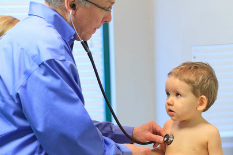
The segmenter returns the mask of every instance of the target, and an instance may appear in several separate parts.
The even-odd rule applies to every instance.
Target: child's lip
[[[170,108],[168,108],[168,112],[175,112]]]
[[[167,112],[170,117],[172,117],[175,113],[172,109],[168,108],[168,112]]]

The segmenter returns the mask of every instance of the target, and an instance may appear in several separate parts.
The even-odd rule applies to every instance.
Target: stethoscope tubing
[[[90,60],[94,70],[99,86],[106,102],[108,106],[108,107],[112,114],[116,122],[122,131],[132,142],[142,145],[146,145],[151,144],[156,142],[153,141],[143,143],[136,140],[127,134],[125,130],[123,128],[114,112],[106,95],[104,90],[100,79],[99,76],[98,72],[96,68],[95,63],[93,59],[92,54],[88,46],[87,42],[82,40],[77,32],[77,31],[73,23],[72,16],[72,9],[70,12],[70,19],[72,26],[73,27],[78,38],[80,40],[83,47],[87,53],[88,56]]]

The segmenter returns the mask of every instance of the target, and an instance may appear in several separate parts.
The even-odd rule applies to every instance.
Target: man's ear
[[[203,111],[206,107],[208,102],[208,98],[207,100],[206,96],[202,95],[199,97],[199,102],[197,106],[197,110],[199,111]]]
[[[68,11],[70,12],[72,10],[75,10],[77,7],[76,0],[65,0],[64,3],[65,1],[65,6]],[[74,9],[74,5],[75,5],[75,9]]]

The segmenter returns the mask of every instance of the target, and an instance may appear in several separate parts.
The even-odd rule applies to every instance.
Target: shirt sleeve
[[[106,155],[122,155],[120,154],[125,155],[132,155],[132,153],[131,149],[127,146],[123,144],[112,143],[112,140],[108,138],[104,137],[104,141],[105,145],[104,152],[103,154]]]
[[[131,150],[124,144],[117,144],[110,139],[103,136],[93,123],[83,104],[84,101],[79,82],[78,72],[76,66],[72,63],[68,61],[55,60],[51,59],[44,62],[32,73],[26,81],[19,89],[17,92],[17,97],[21,102],[23,111],[36,137],[46,152],[52,155],[62,155],[77,154],[94,155],[110,154],[123,154],[128,155],[132,154]]]
[[[108,122],[102,122],[94,121],[93,119],[93,121],[95,125],[100,131],[103,135],[104,136],[109,138],[113,140],[114,142],[119,143],[132,143],[131,140],[126,137],[119,127],[119,126],[112,124],[114,123]],[[128,135],[132,137],[132,133],[134,128],[133,127],[123,126],[124,129]]]

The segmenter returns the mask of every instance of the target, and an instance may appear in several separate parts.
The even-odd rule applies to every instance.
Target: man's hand
[[[132,151],[132,155],[149,155],[151,153],[151,149],[146,147],[147,148],[143,147],[140,147],[136,145],[132,144],[124,144],[127,145]]]
[[[153,147],[155,148],[158,144],[164,144],[163,139],[163,138],[165,135],[166,134],[164,130],[158,125],[153,121],[151,121],[149,122],[144,124],[138,127],[135,127],[133,130],[133,132],[132,137],[136,140],[140,142],[155,141],[155,143]]]

